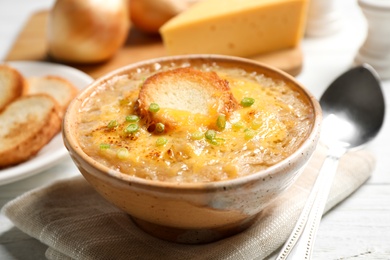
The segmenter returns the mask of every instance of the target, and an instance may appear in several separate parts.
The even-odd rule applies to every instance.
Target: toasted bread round
[[[53,98],[45,94],[23,96],[19,98],[6,107],[0,115],[0,168],[17,164],[27,160],[38,153],[38,151],[50,141],[61,129],[61,121],[59,105]]]
[[[0,65],[0,111],[2,111],[6,106],[17,98],[22,95],[25,83],[24,77],[15,69],[6,65]]]
[[[231,91],[228,82],[222,79],[214,72],[205,72],[190,68],[179,68],[158,73],[148,78],[141,87],[138,100],[139,112],[142,118],[151,125],[160,122],[164,124],[167,130],[175,128],[185,123],[182,116],[181,111],[186,115],[191,114],[197,114],[214,120],[220,114],[228,115],[239,106]],[[151,103],[157,103],[162,111],[157,113],[149,111],[149,107]]]
[[[60,106],[63,115],[70,102],[77,94],[78,90],[72,83],[65,79],[61,77],[49,75],[50,76],[38,77],[32,77],[27,79],[27,87],[24,93],[25,95],[42,93],[47,94],[53,97],[57,101]]]

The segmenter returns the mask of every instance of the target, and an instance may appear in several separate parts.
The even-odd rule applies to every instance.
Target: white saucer
[[[61,133],[59,133],[34,157],[31,159],[18,165],[0,170],[0,185],[2,185],[23,179],[48,169],[58,163],[62,160],[68,157],[68,152],[64,146]],[[94,80],[90,76],[74,68],[58,64],[43,62],[21,61],[16,61],[12,62],[3,62],[16,69],[23,74],[24,77],[55,75],[63,77],[73,83],[77,88],[82,89],[88,85]]]

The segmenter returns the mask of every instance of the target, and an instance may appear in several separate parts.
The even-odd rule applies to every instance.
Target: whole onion
[[[95,63],[104,61],[113,56],[116,52],[124,43],[128,35],[130,24],[129,22],[127,2],[123,0],[57,0],[49,16],[48,30],[47,34],[49,55],[53,58],[60,61],[75,63]]]
[[[166,22],[173,17],[189,8],[191,5],[200,0],[129,0],[129,8],[130,18],[133,25],[137,27],[142,31],[153,34],[159,34],[159,28]]]

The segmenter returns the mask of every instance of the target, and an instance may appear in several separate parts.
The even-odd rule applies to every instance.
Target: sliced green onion
[[[216,132],[213,130],[207,130],[205,134],[205,138],[209,140],[211,140],[215,139],[216,135]]]
[[[221,138],[215,138],[211,140],[207,140],[210,144],[215,145],[219,145],[225,142],[225,139]]]
[[[127,117],[125,118],[127,122],[137,122],[139,121],[139,117],[136,115],[127,115],[129,116],[125,116]]]
[[[240,129],[244,128],[244,123],[240,121],[235,123],[232,125],[233,130],[236,131],[240,130]]]
[[[168,139],[164,137],[159,137],[158,139],[157,137],[156,144],[158,146],[164,146],[168,141]]]
[[[118,122],[115,120],[111,120],[107,125],[108,128],[114,128],[118,126]]]
[[[255,101],[255,99],[248,97],[244,97],[241,101],[241,105],[244,107],[249,107],[253,105]]]
[[[117,157],[122,160],[128,158],[129,156],[129,151],[125,148],[120,148],[117,152]]]
[[[198,131],[195,132],[194,131],[191,135],[191,138],[194,140],[199,140],[203,138],[204,134],[202,132]]]
[[[150,103],[149,107],[149,111],[154,113],[158,111],[159,111],[160,108],[158,104],[156,103]]]
[[[121,99],[120,101],[119,99],[119,104],[122,105],[127,105],[131,102],[129,100],[125,99]]]
[[[262,125],[263,124],[262,120],[258,119],[256,119],[252,121],[251,125],[254,130],[255,130],[259,129]]]
[[[155,131],[158,133],[160,133],[164,132],[165,128],[165,125],[162,123],[156,123],[155,127]]]
[[[101,150],[109,149],[110,148],[110,144],[102,143],[101,143],[99,147]]]
[[[208,142],[214,145],[219,145],[220,144],[217,139],[211,139],[213,140],[208,140]]]
[[[253,138],[256,134],[257,133],[253,130],[251,129],[247,129],[244,131],[245,135],[245,139],[246,139],[248,140]]]
[[[125,133],[134,133],[138,131],[139,130],[139,126],[136,124],[130,124],[125,128],[124,132],[125,130]]]
[[[217,121],[216,123],[219,130],[221,131],[225,129],[226,125],[226,116],[222,114],[218,116]]]
[[[217,135],[216,131],[212,130],[208,130],[207,132],[206,130],[205,136],[206,140],[211,144],[215,145],[219,145],[225,141],[225,139],[216,137]]]

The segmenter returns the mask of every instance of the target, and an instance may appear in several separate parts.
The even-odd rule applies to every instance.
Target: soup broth
[[[172,131],[161,131],[157,134],[139,115],[137,102],[140,88],[146,79],[155,73],[189,65],[185,64],[160,65],[156,64],[155,69],[145,68],[114,78],[98,87],[83,104],[80,110],[77,128],[78,138],[84,152],[102,164],[126,174],[146,179],[171,182],[211,182],[231,179],[255,173],[273,165],[285,159],[295,151],[307,137],[313,126],[314,113],[308,97],[293,87],[280,80],[275,80],[264,75],[235,68],[226,68],[215,65],[190,66],[198,70],[216,72],[220,78],[228,81],[232,94],[240,105],[227,117],[219,118],[217,124],[224,124],[220,129],[211,129],[209,125],[204,123],[208,118],[185,111],[176,110],[176,112],[181,121],[178,128]]]

